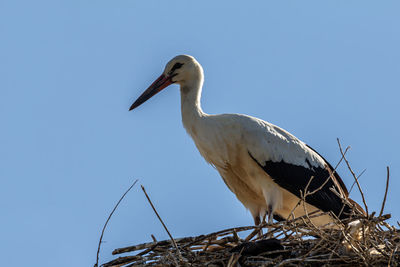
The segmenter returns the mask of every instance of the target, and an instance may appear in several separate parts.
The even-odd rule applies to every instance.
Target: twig
[[[343,152],[341,144],[339,138],[337,138],[337,140],[339,147],[341,153],[345,161],[348,168],[353,176],[355,180],[359,190],[362,197],[363,203],[366,211],[367,217],[369,213],[368,211],[368,207],[365,199],[364,194],[358,181],[358,179],[351,167],[348,161]]]
[[[100,250],[103,236],[107,225],[110,219],[120,203],[128,192],[133,188],[133,186],[137,183],[138,179],[136,179],[132,185],[126,191],[119,200],[113,209],[106,221],[103,227],[102,231],[98,245],[97,253],[96,258],[96,262],[94,266],[94,267],[98,267],[99,257]]]
[[[387,166],[387,172],[386,187],[384,197],[382,204],[381,211],[380,209],[379,217],[382,216],[384,209],[387,196],[389,185],[390,173],[389,166]]]
[[[307,189],[305,190],[306,194],[306,196],[311,195],[317,192],[323,188],[329,180],[332,180],[333,183],[335,179],[334,176],[334,175],[337,171],[337,169],[342,161],[345,157],[346,154],[350,148],[349,146],[348,146],[343,153],[341,158],[333,170],[329,172],[329,176],[327,178],[324,182],[320,187],[311,192],[307,192],[309,191],[307,190],[313,177],[312,176],[309,182],[306,187]]]
[[[358,181],[363,174],[364,174],[367,169],[364,169],[357,177]],[[351,193],[353,188],[356,183],[355,180],[350,188],[349,193],[350,194]]]
[[[169,236],[177,252],[180,259],[181,260],[183,260],[182,256],[178,247],[174,239],[167,228],[163,221],[159,215],[153,204],[148,195],[143,185],[141,185],[141,187],[144,193],[152,208],[158,218]]]
[[[236,266],[236,265],[238,261],[241,256],[241,254],[243,250],[243,249],[238,253],[240,254],[233,253],[230,258],[227,264],[227,267],[232,267]]]

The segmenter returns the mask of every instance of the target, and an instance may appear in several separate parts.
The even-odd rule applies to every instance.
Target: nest
[[[152,236],[153,242],[146,243],[128,247],[115,249],[112,255],[119,255],[125,253],[136,253],[133,255],[123,256],[101,265],[105,267],[118,266],[252,266],[330,266],[397,266],[400,261],[400,231],[384,221],[390,218],[389,214],[376,217],[372,214],[368,217],[352,218],[352,222],[356,222],[361,238],[354,235],[354,229],[341,223],[341,230],[329,229],[321,229],[312,225],[310,218],[323,215],[323,213],[316,213],[290,220],[281,222],[270,225],[252,226],[232,228],[205,235],[168,240],[158,241]],[[262,235],[258,234],[262,228],[266,233]]]
[[[374,212],[370,213],[362,190],[358,180],[362,173],[357,176],[351,168],[345,156],[349,146],[344,152],[338,139],[339,147],[342,157],[335,169],[344,160],[362,197],[365,213],[358,210],[353,203],[333,190],[347,206],[354,207],[348,219],[340,220],[333,214],[329,213],[335,220],[329,227],[318,227],[313,224],[311,219],[328,214],[320,211],[308,213],[304,205],[307,196],[314,194],[319,189],[309,192],[308,187],[313,177],[311,177],[309,183],[301,194],[301,199],[298,204],[303,206],[306,215],[296,218],[288,218],[284,221],[271,224],[264,223],[258,226],[250,226],[231,228],[204,235],[174,239],[168,230],[151,201],[142,185],[142,190],[154,211],[171,239],[159,241],[152,235],[153,242],[115,249],[111,254],[116,255],[130,253],[126,256],[120,256],[109,262],[102,264],[103,267],[162,266],[263,266],[400,266],[400,230],[386,222],[391,216],[390,214],[383,215],[389,184],[389,166],[387,170],[386,188],[381,209],[378,215]],[[120,199],[109,216],[103,228],[98,247],[95,267],[98,266],[100,248],[105,228],[112,215],[122,200],[132,187],[136,184],[137,179]]]

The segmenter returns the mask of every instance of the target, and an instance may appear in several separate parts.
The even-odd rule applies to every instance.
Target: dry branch
[[[367,214],[367,217],[369,214],[368,209],[368,205],[367,205],[363,191],[359,183],[358,178],[355,174],[351,167],[349,162],[345,156],[344,152],[343,152],[341,144],[339,138],[337,140],[339,146],[340,152],[345,161],[349,171],[350,171],[353,177],[354,178],[360,193],[362,197],[363,205],[364,203],[365,210]]]
[[[98,267],[99,257],[100,250],[103,236],[108,223],[112,216],[115,211],[120,203],[126,195],[133,187],[136,183],[137,183],[138,179],[136,179],[133,184],[129,187],[121,197],[117,203],[114,207],[112,211],[106,221],[103,227],[99,241],[98,246],[96,257],[96,262],[94,266],[94,267]]]
[[[386,201],[389,185],[390,173],[390,171],[389,166],[387,166],[387,174],[386,185],[384,197],[382,204],[381,210],[379,214],[380,217],[383,213]]]
[[[180,260],[181,261],[183,261],[183,259],[178,247],[174,239],[158,213],[149,197],[143,185],[141,185],[141,187],[148,201],[156,215],[159,220],[169,236],[175,248],[177,253]],[[177,263],[176,265],[178,265]]]

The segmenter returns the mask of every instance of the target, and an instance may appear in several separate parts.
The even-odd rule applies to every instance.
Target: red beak
[[[131,106],[128,110],[132,110],[139,106],[153,96],[171,84],[172,84],[171,78],[170,77],[163,74],[148,87]]]

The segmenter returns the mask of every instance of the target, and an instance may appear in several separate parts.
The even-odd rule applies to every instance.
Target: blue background
[[[192,54],[204,66],[205,80],[202,101],[204,111],[210,113],[245,113],[267,120],[284,128],[316,149],[334,165],[341,159],[335,138],[339,138],[344,146],[352,145],[348,157],[357,175],[366,169],[361,181],[370,209],[379,212],[384,194],[387,164],[391,167],[391,184],[385,212],[393,213],[392,225],[399,219],[399,159],[400,37],[400,1],[146,1],[40,0],[34,1],[0,0],[0,201],[1,205],[0,252],[3,266],[93,266],[95,259],[98,239],[105,220],[119,198],[137,177],[141,181],[127,196],[114,215],[105,233],[100,262],[112,260],[111,251],[115,248],[150,241],[150,233],[160,240],[168,238],[143,195],[139,184],[143,184],[174,237],[190,236],[207,233],[228,227],[252,224],[252,217],[226,187],[216,171],[203,160],[181,125],[179,90],[174,84],[133,112],[128,112],[129,106],[152,81],[159,76],[168,60],[179,54]],[[354,180],[343,164],[338,171],[349,188]],[[355,188],[350,195],[361,204],[361,198]]]

